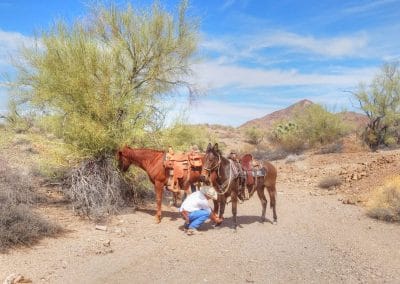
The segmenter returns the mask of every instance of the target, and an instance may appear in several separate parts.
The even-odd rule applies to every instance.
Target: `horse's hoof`
[[[273,225],[277,225],[277,220],[274,220],[273,223]]]
[[[160,217],[156,217],[155,222],[157,224],[159,224],[161,222],[161,218]]]

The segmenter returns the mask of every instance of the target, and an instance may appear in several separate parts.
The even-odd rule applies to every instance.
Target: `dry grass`
[[[367,204],[367,215],[373,218],[390,222],[400,222],[400,176],[396,176],[387,180],[383,186],[375,190],[371,195]]]
[[[60,227],[44,219],[32,211],[32,205],[46,200],[44,197],[34,192],[30,181],[30,177],[22,174],[18,174],[9,167],[5,160],[0,158],[0,253],[6,252],[10,247],[18,245],[31,245],[35,243],[45,236],[51,236],[61,232]]]
[[[343,143],[340,141],[337,142],[328,144],[321,147],[318,153],[322,154],[337,153],[341,153],[343,150]]]
[[[24,204],[15,204],[9,203],[7,204],[3,204],[0,208],[0,253],[4,253],[10,248],[14,246],[21,245],[29,246],[35,244],[42,238],[48,236],[53,236],[58,234],[62,231],[61,227],[50,222],[33,212],[29,206]]]
[[[318,185],[321,188],[327,189],[331,189],[334,187],[339,186],[342,184],[342,180],[338,177],[334,176],[330,176],[321,180]]]

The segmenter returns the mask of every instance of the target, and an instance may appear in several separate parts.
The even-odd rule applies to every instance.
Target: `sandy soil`
[[[42,212],[65,227],[69,232],[62,237],[45,239],[32,248],[20,248],[0,256],[0,282],[12,273],[20,273],[38,283],[240,283],[400,283],[400,225],[381,222],[367,217],[362,206],[349,205],[342,202],[349,194],[349,188],[366,188],[365,183],[379,184],[376,171],[372,170],[356,179],[351,179],[351,173],[365,171],[363,163],[370,161],[367,167],[377,168],[379,157],[386,156],[394,160],[382,164],[387,174],[394,174],[398,168],[398,151],[388,153],[343,155],[333,154],[307,157],[289,164],[281,161],[275,163],[278,168],[278,224],[260,223],[261,206],[257,196],[239,205],[238,212],[240,226],[236,232],[230,228],[231,205],[227,206],[224,225],[216,229],[208,222],[203,226],[200,235],[186,236],[182,230],[183,221],[175,208],[164,206],[162,224],[154,224],[154,204],[150,204],[137,211],[130,208],[107,224],[107,231],[97,230],[95,224],[79,219],[64,208],[56,207],[41,208]],[[339,174],[344,171],[341,175],[345,181],[348,175],[350,180],[341,187],[330,191],[317,188],[317,184],[322,177]],[[271,218],[271,211],[267,210],[267,217]]]

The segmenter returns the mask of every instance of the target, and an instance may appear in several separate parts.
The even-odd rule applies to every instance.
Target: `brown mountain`
[[[262,117],[247,122],[238,127],[240,129],[251,127],[255,127],[267,130],[276,122],[280,120],[289,119],[293,116],[295,112],[304,109],[308,106],[313,104],[313,102],[306,99],[304,99],[284,109],[273,112]],[[341,117],[343,121],[351,125],[356,129],[362,128],[366,126],[368,119],[366,115],[350,111],[341,112],[336,114]]]
[[[277,121],[284,119],[288,119],[294,115],[295,111],[303,109],[312,104],[314,103],[310,100],[304,99],[284,109],[280,110],[274,112],[257,119],[251,120],[245,123],[238,127],[241,129],[249,127],[255,127],[264,129],[268,129]]]

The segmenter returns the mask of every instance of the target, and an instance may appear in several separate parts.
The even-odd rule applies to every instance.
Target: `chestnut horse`
[[[117,156],[119,169],[124,172],[128,170],[129,166],[133,164],[141,168],[147,173],[150,180],[153,183],[156,196],[157,209],[155,218],[158,224],[161,220],[161,207],[164,187],[167,185],[168,179],[168,169],[164,166],[164,162],[166,154],[164,151],[149,149],[135,149],[125,146],[119,150]],[[198,181],[201,173],[201,167],[195,168],[189,166],[188,172],[189,176],[179,180],[180,188],[184,190],[186,194],[190,194],[190,185]]]
[[[205,181],[211,182],[213,186],[217,189],[218,195],[218,200],[214,202],[214,213],[218,214],[219,218],[223,219],[223,216],[226,203],[226,200],[230,195],[232,204],[233,226],[235,230],[237,226],[237,208],[238,196],[241,192],[240,187],[240,176],[236,176],[232,174],[232,162],[223,156],[218,148],[217,142],[213,147],[209,144],[205,154],[201,179]],[[256,183],[248,188],[251,196],[256,189],[262,205],[261,223],[266,220],[265,216],[266,212],[267,202],[264,192],[265,186],[268,190],[271,201],[271,207],[273,210],[274,223],[277,221],[276,208],[276,182],[277,172],[275,167],[270,162],[264,161],[263,166],[266,172],[266,175],[262,177],[256,177]]]
[[[264,172],[264,176],[257,176],[257,174],[253,177],[253,181],[251,184],[248,179],[246,184],[249,194],[249,200],[256,190],[262,205],[262,211],[261,218],[263,223],[266,219],[265,216],[266,214],[267,200],[264,193],[264,190],[266,187],[270,198],[270,207],[272,210],[274,223],[278,222],[277,221],[276,206],[276,187],[277,171],[274,165],[267,161],[263,161],[261,167],[262,165],[262,172]],[[244,161],[251,161],[253,157],[249,154],[245,154],[241,159],[241,163],[243,166]],[[249,174],[254,174],[251,170]]]

